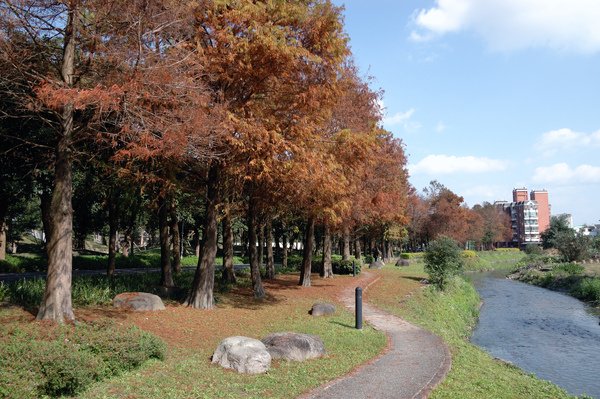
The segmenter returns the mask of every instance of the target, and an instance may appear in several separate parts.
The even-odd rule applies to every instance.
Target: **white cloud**
[[[549,156],[561,151],[587,147],[600,147],[600,130],[589,134],[585,133],[577,132],[567,128],[561,128],[563,129],[554,130],[544,133],[537,144],[538,149],[541,150],[544,155]]]
[[[403,124],[410,120],[410,119],[413,115],[416,109],[412,108],[404,112],[399,112],[391,116],[387,117],[384,118],[384,124],[389,125],[398,125]]]
[[[388,127],[393,126],[402,126],[406,132],[413,132],[421,128],[421,124],[419,122],[412,120],[415,111],[414,107],[404,112],[399,112],[391,116],[386,116],[383,121],[383,124]]]
[[[533,181],[537,183],[551,183],[564,185],[581,184],[600,183],[600,167],[584,164],[580,165],[575,168],[571,168],[567,163],[558,163],[547,167],[537,167],[534,172]]]
[[[482,37],[493,50],[507,51],[533,47],[545,47],[570,52],[591,53],[600,52],[600,2],[595,0],[437,0],[433,8],[418,10],[414,15],[414,22],[418,28],[409,35],[413,41],[425,41],[441,35],[462,31],[473,31]]]
[[[409,165],[409,170],[411,174],[422,173],[432,175],[462,173],[481,173],[501,171],[505,170],[508,166],[508,162],[501,160],[497,160],[484,157],[480,157],[468,156],[460,157],[448,155],[428,155],[416,164]]]

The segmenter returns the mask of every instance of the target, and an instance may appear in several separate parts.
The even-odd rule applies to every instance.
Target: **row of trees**
[[[474,242],[478,249],[491,250],[497,242],[510,242],[512,238],[511,223],[509,215],[499,208],[488,202],[476,205],[470,208],[464,203],[464,199],[437,181],[432,181],[429,186],[424,189],[422,195],[413,191],[409,197],[409,220],[406,244],[412,250],[422,249],[431,241],[443,236],[451,238],[464,246],[469,242]]]
[[[299,284],[309,286],[315,226],[323,228],[324,277],[331,276],[331,234],[338,233],[342,238],[344,258],[350,256],[350,242],[359,256],[361,237],[380,240],[402,237],[400,226],[406,224],[409,189],[403,143],[380,127],[379,93],[370,89],[368,80],[360,78],[351,60],[340,9],[327,0],[272,1],[228,0],[174,1],[8,0],[0,4],[0,126],[2,162],[0,192],[0,231],[4,232],[23,201],[38,196],[48,259],[46,290],[37,318],[59,321],[72,320],[71,288],[73,240],[80,241],[100,224],[109,226],[109,275],[114,269],[117,230],[131,243],[138,223],[155,223],[160,236],[162,285],[171,288],[177,260],[180,220],[192,220],[196,238],[201,240],[198,265],[187,303],[194,308],[212,308],[218,223],[222,223],[226,270],[232,271],[232,226],[237,219],[245,222],[254,296],[261,299],[265,294],[261,279],[257,243],[262,225],[269,237],[275,226],[304,225],[304,257]],[[273,278],[274,268],[268,261],[266,277]]]

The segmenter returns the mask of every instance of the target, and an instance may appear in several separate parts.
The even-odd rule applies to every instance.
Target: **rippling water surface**
[[[594,316],[586,305],[575,299],[566,295],[489,274],[472,275],[476,287],[484,303],[480,312],[480,319],[471,340],[494,356],[511,362],[523,369],[562,387],[571,393],[579,395],[585,393],[596,398],[600,398],[600,328],[598,316]]]

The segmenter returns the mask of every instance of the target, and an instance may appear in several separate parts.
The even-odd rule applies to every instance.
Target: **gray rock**
[[[324,344],[320,337],[314,335],[290,332],[284,332],[280,333],[275,333],[268,336],[262,340],[273,359],[282,359],[296,361],[303,361],[309,359],[320,357],[326,354]]]
[[[116,295],[113,301],[113,306],[119,308],[135,311],[151,311],[164,310],[165,307],[160,297],[153,294],[141,292],[127,292]]]
[[[314,303],[309,313],[313,316],[323,316],[335,314],[336,308],[333,304],[327,303]]]
[[[380,269],[384,267],[385,265],[385,264],[382,260],[378,260],[370,264],[369,268],[372,269]]]
[[[233,336],[225,339],[219,344],[212,357],[212,363],[216,363],[225,368],[233,369],[240,373],[257,374],[267,372],[270,367],[271,361],[271,356],[262,342],[256,339],[240,336]]]
[[[410,264],[409,260],[404,259],[400,259],[396,262],[396,266],[402,267],[406,267],[411,265]]]

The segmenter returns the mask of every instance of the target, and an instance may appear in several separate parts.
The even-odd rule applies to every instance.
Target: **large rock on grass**
[[[369,268],[372,269],[382,269],[385,265],[385,264],[382,260],[378,260],[370,264]]]
[[[282,359],[296,361],[303,361],[309,359],[320,357],[326,354],[324,344],[320,337],[314,335],[290,332],[273,333],[262,340],[273,359]]]
[[[309,313],[313,316],[326,316],[334,314],[336,310],[336,308],[333,304],[327,303],[314,303]]]
[[[400,259],[396,262],[396,266],[401,267],[406,267],[410,266],[410,261],[406,259]]]
[[[153,311],[164,310],[165,307],[160,297],[153,294],[141,292],[127,292],[116,295],[113,301],[113,306],[119,308],[135,311]]]
[[[233,336],[225,339],[219,344],[212,357],[212,363],[216,363],[225,368],[233,369],[240,373],[257,374],[267,372],[270,367],[271,361],[271,356],[262,342],[256,339],[240,336]]]

